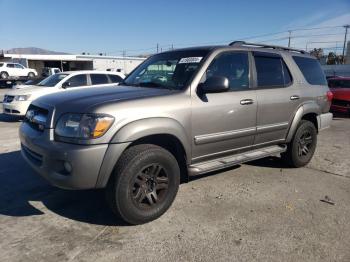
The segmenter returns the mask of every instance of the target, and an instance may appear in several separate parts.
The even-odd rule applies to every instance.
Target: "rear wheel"
[[[6,72],[1,72],[0,74],[0,78],[3,79],[7,79],[9,76],[10,75]]]
[[[302,120],[299,124],[291,142],[289,144],[286,152],[282,156],[283,160],[289,165],[293,167],[300,167],[304,166],[308,164],[312,158],[316,148],[317,140],[317,132],[316,128],[312,122],[306,120]]]
[[[32,72],[29,72],[28,75],[29,78],[34,78],[35,76],[36,75]]]
[[[114,213],[125,221],[131,224],[142,224],[154,220],[163,214],[171,205],[177,193],[180,181],[180,168],[174,156],[168,151],[158,146],[149,144],[134,145],[125,151],[118,162],[107,187],[106,194],[107,200]]]

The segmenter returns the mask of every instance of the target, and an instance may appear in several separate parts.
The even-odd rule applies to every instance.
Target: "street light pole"
[[[345,31],[344,41],[343,48],[342,56],[343,58],[343,64],[345,64],[345,51],[347,39],[348,27],[349,29],[350,25],[344,25]]]
[[[288,41],[288,47],[290,47],[291,39],[291,35],[292,31],[290,30],[288,30],[289,34]]]

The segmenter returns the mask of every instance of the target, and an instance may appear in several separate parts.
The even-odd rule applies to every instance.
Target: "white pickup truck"
[[[7,79],[13,77],[27,77],[32,78],[38,75],[37,71],[35,69],[27,68],[22,65],[18,63],[1,62],[0,65],[0,78],[3,79]]]

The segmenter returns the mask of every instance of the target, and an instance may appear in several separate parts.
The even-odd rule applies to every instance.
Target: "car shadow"
[[[74,191],[59,189],[51,186],[28,166],[22,158],[19,151],[14,152],[0,154],[0,215],[19,217],[36,216],[45,214],[45,209],[42,205],[52,212],[63,217],[82,222],[99,225],[118,226],[127,226],[127,224],[115,216],[110,209],[105,200],[103,190],[90,190]]]
[[[261,167],[265,167],[281,169],[285,169],[292,168],[286,164],[280,157],[272,156],[269,157],[267,157],[252,161],[246,163],[244,164],[254,166]]]
[[[3,113],[0,113],[0,122],[21,122],[23,119],[23,117],[15,116],[8,115]]]

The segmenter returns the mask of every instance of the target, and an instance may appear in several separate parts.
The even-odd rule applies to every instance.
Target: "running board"
[[[190,176],[194,176],[222,169],[229,167],[246,162],[252,161],[258,159],[279,154],[285,152],[287,148],[286,145],[273,145],[275,146],[270,146],[249,151],[242,153],[227,156],[208,161],[198,163],[190,165],[188,170]]]

